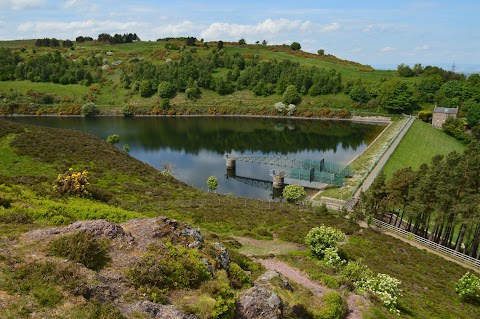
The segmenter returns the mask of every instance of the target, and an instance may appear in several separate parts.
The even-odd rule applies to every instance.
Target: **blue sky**
[[[61,39],[72,39],[80,35],[96,37],[99,33],[120,33],[135,32],[144,41],[170,36],[193,36],[207,40],[237,41],[244,37],[248,43],[265,40],[270,44],[289,44],[294,41],[301,43],[302,50],[313,52],[321,49],[340,58],[359,62],[377,67],[419,63],[426,65],[438,65],[448,68],[454,63],[460,68],[467,65],[480,70],[480,1],[461,0],[451,1],[429,0],[423,1],[398,0],[392,1],[347,0],[339,1],[306,0],[288,1],[253,0],[233,1],[154,1],[72,0],[57,1],[49,0],[0,0],[0,40],[54,37]]]

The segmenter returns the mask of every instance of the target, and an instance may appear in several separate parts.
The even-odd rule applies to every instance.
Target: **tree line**
[[[258,96],[268,96],[274,94],[283,94],[289,85],[294,85],[299,93],[314,96],[342,92],[342,78],[340,73],[334,69],[328,70],[322,68],[302,66],[298,63],[287,60],[279,61],[275,60],[261,61],[258,56],[246,57],[237,52],[232,54],[222,50],[213,49],[207,56],[196,55],[189,50],[184,50],[179,60],[175,61],[168,60],[166,64],[156,65],[148,61],[142,61],[132,65],[124,67],[121,79],[126,88],[133,88],[142,96],[147,97],[153,95],[157,90],[158,85],[163,82],[170,82],[174,87],[176,92],[183,92],[189,88],[196,87],[215,91],[221,95],[230,94],[238,90],[251,90]],[[223,68],[227,70],[224,76],[214,77],[216,71]]]
[[[454,151],[445,156],[439,155],[433,157],[429,165],[423,164],[416,170],[409,168],[404,168],[395,172],[390,180],[386,181],[385,174],[381,172],[366,193],[362,194],[360,201],[355,210],[357,217],[362,219],[367,214],[371,214],[399,227],[440,244],[478,259],[480,258],[480,141],[472,141],[462,155]]]
[[[12,51],[6,48],[0,48],[0,80],[4,81],[15,80],[29,80],[33,82],[50,82],[64,84],[72,84],[81,83],[86,85],[90,85],[102,75],[96,73],[92,75],[90,71],[91,67],[101,66],[102,60],[98,58],[92,57],[89,60],[81,59],[75,62],[64,58],[59,51],[50,52],[43,54],[34,56],[26,60],[21,58],[19,54]]]

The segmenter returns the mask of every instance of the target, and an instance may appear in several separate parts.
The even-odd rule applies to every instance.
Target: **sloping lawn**
[[[402,140],[384,167],[387,178],[391,177],[396,170],[406,167],[411,167],[416,170],[421,164],[425,163],[429,164],[432,157],[438,154],[445,155],[455,150],[462,153],[466,146],[440,130],[434,128],[430,125],[419,120],[416,120]]]

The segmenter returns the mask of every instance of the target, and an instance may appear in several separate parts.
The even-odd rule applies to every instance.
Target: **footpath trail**
[[[394,151],[415,120],[415,117],[410,117],[407,123],[396,137],[393,142],[378,161],[376,165],[368,175],[361,186],[354,195],[354,198],[359,198],[361,192],[367,190],[373,182],[376,177],[388,160],[391,155]]]
[[[330,289],[313,281],[304,273],[298,269],[291,266],[281,261],[274,258],[268,259],[256,259],[256,261],[262,264],[266,268],[270,270],[275,270],[290,280],[306,288],[316,295],[322,295]],[[361,308],[366,306],[366,300],[361,296],[349,293],[347,300],[348,308],[348,315],[344,318],[349,319],[362,319]]]

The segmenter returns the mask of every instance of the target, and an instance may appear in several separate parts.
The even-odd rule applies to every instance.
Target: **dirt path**
[[[311,280],[306,274],[284,262],[271,258],[273,259],[257,259],[256,261],[262,264],[266,268],[270,270],[275,270],[293,282],[295,282],[308,289],[314,294],[322,295],[330,289]],[[362,319],[361,309],[366,305],[366,301],[363,297],[350,293],[347,298],[348,308],[348,314],[346,319]]]
[[[259,256],[274,255],[283,254],[287,253],[291,251],[302,251],[306,249],[304,245],[293,243],[281,241],[277,239],[269,240],[261,240],[245,237],[235,236],[231,236],[245,247],[240,248],[241,253],[251,256]]]

